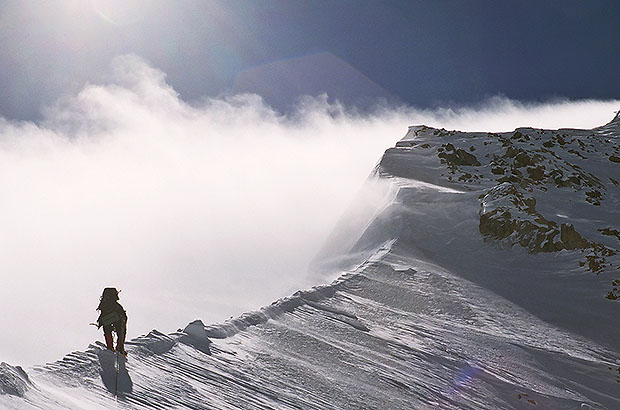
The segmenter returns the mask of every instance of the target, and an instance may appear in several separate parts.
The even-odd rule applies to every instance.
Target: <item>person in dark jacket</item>
[[[116,288],[104,288],[97,310],[101,312],[97,322],[99,328],[103,327],[104,334],[106,345],[108,349],[114,351],[114,347],[112,333],[114,330],[117,334],[117,342],[116,351],[126,356],[124,345],[126,334],[127,315],[124,309],[118,302],[119,297]]]

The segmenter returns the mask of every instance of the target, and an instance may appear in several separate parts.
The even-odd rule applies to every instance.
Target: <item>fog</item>
[[[527,104],[496,96],[473,107],[426,110],[378,105],[374,111],[361,113],[330,100],[327,95],[302,98],[290,114],[283,115],[270,108],[256,95],[237,95],[186,102],[166,83],[165,74],[134,55],[116,58],[106,83],[85,85],[77,95],[67,95],[46,109],[40,123],[0,121],[0,307],[2,311],[0,361],[25,365],[55,360],[102,337],[101,331],[88,324],[97,318],[96,306],[104,286],[121,288],[121,302],[128,312],[128,338],[156,329],[170,333],[198,317],[208,324],[254,309],[321,281],[321,277],[308,274],[307,266],[361,188],[383,152],[406,133],[408,125],[419,124],[465,130],[503,131],[520,126],[589,128],[609,122],[620,105],[620,101],[557,101]]]

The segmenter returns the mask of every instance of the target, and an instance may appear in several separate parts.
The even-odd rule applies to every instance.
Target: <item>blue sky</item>
[[[616,1],[372,1],[354,0],[220,1],[104,0],[4,1],[0,4],[0,116],[11,119],[40,119],[42,107],[82,88],[85,83],[105,81],[113,57],[133,52],[167,74],[167,81],[186,101],[241,92],[258,92],[275,108],[285,111],[301,95],[325,93],[348,104],[370,105],[379,99],[421,107],[471,105],[497,94],[521,101],[545,101],[556,98],[583,99],[611,99],[620,97],[617,69],[620,65],[620,4]]]

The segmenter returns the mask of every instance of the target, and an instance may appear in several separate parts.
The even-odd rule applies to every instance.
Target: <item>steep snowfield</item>
[[[331,284],[294,294],[259,310],[217,325],[205,326],[198,320],[172,335],[154,331],[128,343],[129,360],[118,359],[97,342],[85,351],[72,353],[57,362],[26,370],[3,363],[0,367],[0,408],[122,408],[237,408],[528,409],[620,409],[620,338],[617,301],[620,236],[620,117],[594,130],[553,130],[521,129],[508,133],[467,133],[412,126],[406,136],[383,155],[375,176],[392,184],[387,203],[353,220],[362,226],[339,226],[329,244],[322,257],[334,261],[333,249],[354,243],[345,260],[358,262]]]

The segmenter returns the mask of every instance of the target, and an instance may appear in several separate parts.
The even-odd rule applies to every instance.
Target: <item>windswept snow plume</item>
[[[471,108],[427,110],[381,107],[371,114],[359,114],[322,96],[303,99],[294,113],[284,116],[265,105],[257,95],[237,95],[188,104],[165,82],[165,74],[135,56],[118,57],[108,84],[86,85],[79,94],[68,96],[46,110],[46,119],[38,124],[0,120],[0,270],[3,284],[0,290],[0,309],[4,312],[1,327],[0,360],[16,364],[29,364],[54,359],[71,350],[80,349],[101,335],[87,324],[95,319],[98,296],[105,285],[122,288],[121,301],[129,313],[129,338],[156,328],[168,332],[197,317],[211,323],[253,309],[307,286],[307,265],[323,244],[331,229],[355,196],[386,147],[392,146],[412,124],[469,130],[507,131],[519,126],[590,128],[608,121],[620,101],[559,101],[547,104],[524,104],[498,97]]]

